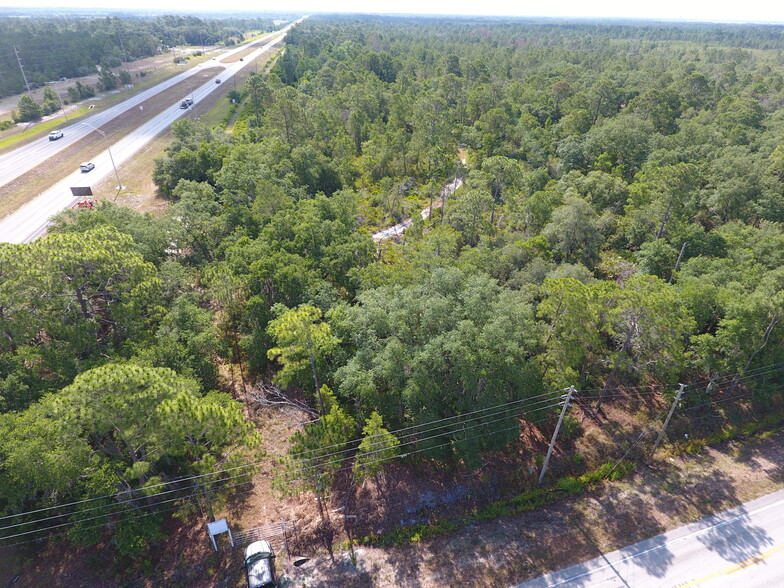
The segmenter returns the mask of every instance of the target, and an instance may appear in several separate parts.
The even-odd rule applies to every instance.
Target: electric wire
[[[445,424],[429,429],[425,428],[431,425],[461,419],[466,422],[465,416],[480,415],[473,418],[501,417],[435,434],[431,436],[404,442],[398,445],[398,449],[434,439],[507,420],[514,415],[505,413],[515,411],[521,414],[529,414],[554,408],[563,404],[563,402],[547,403],[555,399],[554,395],[565,391],[559,390],[524,399],[466,413],[400,429],[400,432],[410,430],[414,431],[403,436],[403,438],[414,437],[419,434],[430,434],[448,427],[460,426],[460,422]],[[17,527],[39,524],[46,521],[109,507],[115,507],[145,499],[156,498],[174,492],[182,492],[210,484],[216,485],[241,477],[248,476],[250,472],[186,487],[166,491],[146,496],[87,509],[82,509],[69,513],[64,513],[45,518],[14,524],[0,529],[5,530]],[[516,429],[519,425],[510,428],[494,430],[483,434],[456,440],[451,440],[439,445],[417,449],[411,449],[403,453],[380,461],[405,457],[425,451],[431,451],[458,442],[465,442],[481,437]],[[82,523],[86,521],[118,515],[126,514],[133,511],[124,510],[105,513],[85,519],[50,526],[0,538],[4,540],[35,533],[44,533],[53,529]],[[307,476],[292,477],[292,474],[303,473],[318,468],[342,463],[345,457],[339,459],[314,465],[306,465],[298,469],[281,473],[261,476],[267,478],[287,477],[289,482],[295,482],[307,479],[314,476]],[[273,460],[264,460],[251,464],[247,464],[195,476],[184,477],[178,480],[172,480],[160,485],[164,485],[216,475],[239,469],[246,469],[259,466],[264,463]],[[74,502],[67,505],[59,505],[3,517],[1,519],[15,518],[48,510],[81,504],[95,500],[110,498],[118,495],[113,494]],[[354,448],[346,448],[342,450],[320,455],[316,458],[306,457],[304,451],[302,455],[292,457],[304,460],[323,459],[343,455],[354,450]],[[771,366],[765,366],[754,373],[749,372],[737,379],[738,374],[732,375],[731,379],[747,380],[771,373],[777,369],[765,370]],[[174,498],[156,502],[151,505],[145,505],[145,508],[153,508],[167,503],[192,500],[193,492],[190,498],[181,496]],[[747,393],[713,401],[708,404],[716,404],[726,402],[751,395],[753,393]],[[527,401],[548,396],[551,397],[525,407],[521,406]],[[618,463],[637,445],[644,435],[645,430],[637,440],[633,443]],[[385,450],[383,448],[375,451],[367,451],[368,456]],[[539,404],[547,404],[538,408],[533,409],[529,408]],[[701,405],[685,410],[692,410],[705,407]],[[245,481],[232,487],[249,483]],[[377,444],[371,443],[370,448],[374,448]],[[175,510],[180,507],[175,507],[167,510]],[[312,451],[323,451],[323,449],[317,449]],[[481,414],[496,410],[488,414]],[[731,377],[725,376],[726,380]],[[317,472],[316,476],[322,475]]]
[[[174,507],[160,511],[145,513],[141,513],[137,515],[109,523],[103,523],[84,528],[86,530],[102,527],[112,524],[127,522],[136,518],[140,518],[177,510],[179,507]],[[451,444],[451,441],[434,447],[423,448],[419,450],[408,452],[406,456],[427,451],[431,451]],[[7,545],[0,545],[0,549],[7,548],[23,544],[39,541],[40,538],[23,541]],[[517,427],[511,427],[511,428],[494,431],[473,437],[471,439],[479,438],[485,436],[513,429]],[[379,461],[389,461],[392,459],[397,459],[404,456],[396,456]],[[68,532],[55,533],[55,536],[62,536]],[[252,491],[253,490],[243,492],[235,493],[239,495]],[[243,484],[240,484],[226,488],[227,490]],[[46,532],[47,529],[42,529],[38,532]],[[193,496],[184,500],[192,500]],[[78,521],[71,524],[77,524],[82,521]]]
[[[390,432],[399,439],[409,437],[413,434],[430,433],[433,429],[426,429],[431,425],[444,422],[476,415],[503,407],[523,404],[531,400],[551,396],[550,400],[557,398],[554,394],[561,394],[563,390],[550,392],[477,410],[406,427]],[[166,486],[183,481],[199,479],[230,471],[255,467],[266,462],[273,463],[278,459],[269,457],[268,459],[196,475],[173,478],[168,481],[146,486],[145,491],[157,487]],[[0,517],[0,521],[10,518],[66,507],[109,498],[115,497],[120,493],[114,493],[68,503]],[[320,452],[325,450],[344,446],[344,444],[334,444],[326,447],[299,452],[295,457],[300,458],[310,453]],[[424,429],[424,430],[399,436],[399,433],[413,429]],[[351,452],[353,448],[340,450],[340,453]],[[543,400],[531,404],[535,406],[545,401]],[[353,440],[349,443],[358,443],[362,440]]]
[[[59,518],[66,516],[72,516],[95,510],[99,510],[105,508],[111,508],[138,501],[144,498],[156,497],[175,492],[183,492],[193,488],[196,486],[190,486],[183,488],[177,488],[140,498],[132,498],[125,501],[112,503],[108,505],[104,505],[88,509],[81,509],[72,513],[64,513],[33,521],[28,521],[0,528],[0,530],[6,530],[18,526],[37,524],[44,521]],[[506,415],[494,420],[477,423],[469,427],[463,427],[457,430],[452,430],[416,440],[402,443],[397,447],[404,447],[408,445],[426,441],[449,434],[454,434],[458,432],[482,426],[486,426],[507,419],[513,415]],[[334,465],[343,459],[342,457],[340,460],[334,460],[325,464],[323,463],[311,466],[307,464],[298,470],[294,470],[294,473],[299,472],[305,472],[316,467],[322,467],[325,465]],[[322,455],[317,458],[321,459],[327,458],[344,454],[353,450],[353,448],[348,448],[343,450]],[[226,479],[226,478],[212,482],[207,482],[216,484],[248,475],[250,473],[243,473]],[[714,403],[724,402],[747,396],[750,394],[742,394],[725,399],[714,401]],[[447,426],[454,426],[450,424],[451,425],[444,425],[425,431],[418,431],[418,433],[423,432],[429,434],[434,432]],[[540,408],[533,411],[530,410],[521,412],[536,412],[543,409],[553,408],[563,403],[557,403],[552,405]],[[173,501],[182,500],[182,496],[171,500],[160,501],[151,506],[162,504]],[[485,418],[489,416],[495,416],[504,415],[505,410],[488,415],[483,415],[482,418]],[[110,513],[103,513],[94,518],[99,518],[112,515],[122,511],[117,511]],[[448,417],[446,418],[431,422],[436,423],[454,419],[456,417]],[[414,429],[428,424],[416,425],[404,428],[403,430]],[[259,466],[262,462],[257,462],[255,463],[239,467],[248,467]],[[479,410],[472,413],[466,413],[466,415],[458,415],[461,416],[465,416],[468,414],[475,414],[488,411],[484,410]],[[207,475],[213,475],[230,470],[224,470],[213,472]],[[31,513],[22,513],[15,515],[10,515],[14,518]],[[366,455],[372,455],[379,451],[369,451]],[[308,458],[298,455],[297,457],[304,460],[313,458]],[[377,444],[371,443],[370,448],[374,448]],[[412,433],[403,437],[410,437],[416,433]],[[518,402],[506,403],[513,405],[518,404]],[[489,409],[491,410],[499,407],[490,407]],[[510,408],[517,409],[516,405]],[[287,475],[291,475],[292,472],[288,472]],[[292,481],[298,481],[295,477]],[[545,395],[541,395],[538,397],[550,395],[546,394]],[[106,497],[116,496],[114,495],[110,495]],[[701,408],[699,406],[692,408]],[[12,517],[3,517],[7,519]],[[542,404],[541,400],[538,404]],[[507,405],[499,405],[503,407]],[[411,454],[410,450],[407,454]],[[634,447],[635,443],[630,449]],[[83,521],[86,519],[80,519]]]
[[[133,511],[124,510],[111,513],[105,513],[76,521],[71,521],[41,528],[0,537],[0,541],[38,533],[45,533],[52,530],[75,525],[89,521],[104,518],[117,514],[121,516]],[[378,459],[380,463],[396,459],[400,459],[427,451],[433,451],[440,448],[453,445],[454,440],[450,440],[438,445],[409,450],[401,454]],[[321,476],[321,472],[305,476],[290,478],[291,471],[282,473],[270,474],[259,476],[263,479],[287,478],[287,482],[297,482]],[[457,442],[463,443],[484,437],[518,429],[518,425],[501,429],[495,429],[491,431],[457,440]],[[153,508],[160,505],[184,500],[189,501],[193,496],[193,492],[189,498],[180,497],[157,502],[143,508]],[[480,423],[460,429],[464,431],[491,424],[507,418],[503,418],[489,423]],[[440,434],[425,439],[411,441],[406,445],[413,445],[444,436]],[[304,472],[315,469],[316,466],[306,466],[293,472]],[[40,521],[30,521],[7,527],[22,526],[32,524],[36,524]],[[318,466],[335,465],[342,463],[342,459]],[[240,476],[235,476],[215,481],[215,483],[224,482]],[[549,410],[551,406],[546,406],[533,411]],[[148,516],[156,513],[144,513],[139,516]],[[115,523],[109,522],[96,526],[103,526]],[[58,515],[56,518],[71,515]],[[120,522],[134,518],[121,519]],[[1,547],[10,547],[10,545],[2,545]],[[168,510],[176,510],[176,507]],[[379,449],[376,453],[383,451]],[[241,485],[248,483],[244,481]]]
[[[515,406],[506,409],[489,415],[482,415],[482,418],[493,417],[500,417],[487,421],[483,421],[468,427],[463,426],[458,429],[439,433],[426,437],[400,443],[397,447],[405,447],[409,445],[423,442],[449,434],[453,434],[480,426],[487,426],[507,419],[515,416],[520,413],[526,413],[530,414],[558,406],[562,403],[556,403],[536,408],[530,408],[548,401],[542,400],[525,407],[525,410],[521,410],[521,407]],[[113,508],[134,502],[157,497],[176,492],[181,492],[196,488],[202,485],[224,481],[226,479],[213,482],[209,481],[204,484],[189,486],[182,488],[178,488],[140,497],[131,498],[121,501],[85,509],[81,509],[68,513],[60,513],[48,517],[36,519],[35,521],[28,521],[0,527],[0,531],[10,529],[19,526],[35,524],[45,521],[84,513],[104,509]],[[325,464],[323,462],[313,465],[305,465],[292,473],[300,471],[305,472],[312,469],[326,465],[333,465],[337,463],[342,462],[347,454],[354,450],[354,448],[346,448],[339,451],[331,452],[317,457],[321,460],[337,456],[341,456],[338,460],[334,460]],[[99,499],[105,499],[117,496],[117,494],[107,495],[65,505],[49,507],[35,511],[28,511],[24,513],[2,517],[3,519],[16,518],[30,514],[77,504]],[[278,460],[272,458],[251,464],[215,471],[204,475],[214,475],[230,471],[241,468],[257,467],[265,463],[273,463]],[[369,446],[371,450],[366,452],[366,455],[373,455],[383,450],[383,444],[378,443],[374,443]],[[443,424],[442,426],[420,432],[427,434],[431,434],[436,431],[444,428]],[[317,458],[304,457],[300,454],[294,454],[294,459],[309,460],[313,460]],[[250,475],[250,471],[236,475],[229,479]],[[98,517],[108,516],[116,513],[103,513]],[[377,450],[373,450],[377,445],[382,445],[382,449]],[[441,419],[433,422],[441,422],[447,419]],[[475,414],[481,411],[475,411],[469,414]],[[170,500],[159,502],[164,504]],[[515,412],[509,413],[510,410]],[[410,435],[403,437],[410,437]]]

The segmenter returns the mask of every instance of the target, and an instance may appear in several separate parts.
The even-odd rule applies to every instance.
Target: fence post
[[[281,521],[280,523],[283,534],[284,544],[285,550],[286,548],[287,557],[290,561],[291,556],[288,542],[287,533],[287,528],[286,521]]]

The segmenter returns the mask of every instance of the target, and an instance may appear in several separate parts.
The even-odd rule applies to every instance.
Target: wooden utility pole
[[[24,82],[26,86],[29,95],[31,91],[30,88],[20,57],[15,45],[12,46],[21,72],[23,77]]]
[[[547,469],[558,433],[575,390],[574,386],[570,386],[569,390],[564,403],[560,416],[555,429],[546,455],[538,481],[538,484],[541,485]]]
[[[206,484],[202,484],[202,488],[204,495],[207,508],[210,520],[210,522],[214,522],[215,520],[213,508],[210,496]]]
[[[125,68],[126,72],[130,75],[130,73],[128,69],[128,63],[129,63],[122,39],[122,37],[119,30],[118,29],[117,34],[118,38],[121,49],[123,53],[123,57],[125,64]]]
[[[661,442],[666,429],[685,389],[685,384],[680,383],[678,390],[668,415],[659,433],[652,451],[649,458],[652,459]]]

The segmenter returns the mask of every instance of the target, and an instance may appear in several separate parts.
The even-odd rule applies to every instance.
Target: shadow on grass
[[[766,471],[771,480],[775,482],[780,482],[784,481],[784,463],[781,459],[781,453],[779,443],[772,443],[764,441],[749,444],[745,444],[740,447],[739,452],[735,459],[738,463],[751,465],[756,468]],[[782,436],[784,433],[780,432],[774,436]]]

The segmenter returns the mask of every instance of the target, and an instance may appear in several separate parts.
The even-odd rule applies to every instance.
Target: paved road
[[[622,549],[519,585],[515,588],[576,587],[605,588],[654,588],[779,587],[784,586],[784,491],[779,491],[720,514]]]
[[[94,115],[81,118],[73,124],[63,128],[64,138],[50,142],[46,136],[6,153],[0,157],[0,186],[7,184],[75,143],[93,131],[91,127],[81,124],[86,122],[93,127],[98,128],[129,110],[143,104],[147,100],[198,73],[199,69],[207,67],[225,67],[219,59],[204,62],[198,66],[187,70],[121,102],[116,105]],[[221,55],[221,59],[225,59],[239,52],[247,49],[247,45],[243,45]],[[223,76],[230,75],[237,71],[236,63],[227,68]],[[265,36],[260,40],[266,40],[280,33],[276,32]],[[178,102],[186,96],[171,97]],[[214,79],[209,82],[214,83]]]
[[[0,242],[21,243],[33,240],[44,233],[51,217],[62,210],[74,204],[75,200],[70,193],[70,186],[93,186],[114,172],[109,153],[110,149],[115,166],[119,167],[155,137],[188,111],[179,108],[180,96],[175,96],[171,106],[118,141],[92,160],[96,167],[93,171],[85,174],[77,171],[56,184],[0,222]],[[25,157],[33,159],[35,163],[26,168],[30,169],[47,158],[34,160],[42,144],[47,148],[62,149],[98,128],[105,123],[153,95],[168,88],[191,75],[193,71],[189,70],[92,117],[82,119],[67,130],[65,138],[52,142],[45,139],[27,146],[33,148],[32,152],[17,154],[25,147],[0,157],[0,170],[9,170],[15,165],[26,166]],[[238,71],[247,66],[252,66],[253,60],[275,45],[281,42],[293,24],[271,35],[276,37],[246,56],[244,60],[228,64],[222,72],[191,93],[196,103],[220,87],[214,81],[217,77],[225,82]],[[244,45],[224,55],[223,58],[248,48]],[[205,66],[212,67],[218,62],[205,62]]]

